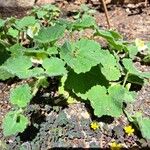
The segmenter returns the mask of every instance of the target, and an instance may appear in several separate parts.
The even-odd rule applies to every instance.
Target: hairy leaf
[[[17,111],[10,111],[10,112],[6,114],[5,118],[4,118],[2,126],[5,137],[6,136],[14,135],[19,132],[23,132],[29,123],[28,118],[21,114],[17,114]]]
[[[75,72],[79,74],[80,73],[84,73],[90,70],[91,68],[91,67],[95,66],[101,62],[102,55],[101,53],[101,49],[100,45],[96,42],[92,40],[85,39],[81,39],[75,43],[71,43],[67,42],[63,45],[60,51],[60,56]]]
[[[101,70],[102,74],[106,77],[106,79],[110,81],[114,81],[118,80],[121,76],[121,73],[119,69],[120,69],[119,66],[119,64],[116,59],[111,53],[110,55],[110,52],[106,50],[104,51],[103,49],[102,53],[103,51],[103,56],[101,60],[101,66],[102,64]]]
[[[83,15],[83,17],[75,22],[73,26],[73,29],[81,29],[93,27],[96,25],[96,21],[95,20],[92,16],[88,15]]]
[[[25,85],[20,85],[15,88],[11,90],[10,97],[10,102],[13,104],[18,106],[19,107],[26,107],[28,103],[29,103],[32,98],[31,89],[28,84],[23,84]]]
[[[109,31],[98,29],[96,33],[95,34],[96,36],[100,36],[106,39],[111,47],[117,50],[122,51],[125,47],[124,43],[123,45],[122,36],[120,34],[114,31]]]
[[[57,24],[54,26],[53,26],[45,28],[44,27],[42,28],[41,29],[38,33],[37,37],[36,35],[34,39],[39,42],[42,43],[47,43],[52,42],[57,40],[61,37],[62,37],[65,31],[65,27]]]
[[[76,74],[78,73],[76,73],[72,70],[69,71],[67,79],[65,83],[65,86],[64,86],[66,90],[70,90],[75,93],[78,97],[80,97],[85,100],[87,99],[87,93],[93,86],[97,85],[108,86],[109,83],[108,82],[101,72],[99,67],[97,65],[96,67],[92,67],[90,71],[85,73]]]
[[[9,79],[9,78],[13,78],[14,76],[8,72],[6,68],[2,66],[0,66],[0,80],[4,80],[2,81]]]
[[[37,22],[36,21],[35,17],[31,16],[26,16],[23,18],[15,21],[17,22],[15,22],[16,24],[17,29],[21,30],[22,29],[31,25],[33,25]]]
[[[141,72],[138,70],[136,69],[138,68],[134,67],[134,65],[131,59],[126,58],[122,60],[124,66],[130,74],[136,75],[142,78],[150,78],[150,73],[148,72]]]
[[[147,139],[150,139],[150,129],[149,131],[150,127],[150,119],[148,118],[143,118],[142,120],[138,120],[138,122],[140,129],[141,132],[143,137]]]
[[[46,69],[45,73],[49,76],[56,76],[63,75],[67,73],[67,71],[64,66],[65,66],[65,64],[62,60],[58,58],[53,57],[49,59],[48,58],[43,60],[42,66]]]
[[[112,88],[107,91],[107,89],[103,86],[98,85],[91,88],[88,93],[88,99],[90,100],[91,106],[92,106],[94,110],[94,114],[99,117],[100,117],[104,115],[108,115],[114,117],[119,117],[122,113],[122,105],[123,101],[121,97],[122,96],[124,92],[121,90],[117,88],[114,87],[116,86],[110,87]]]
[[[43,73],[43,69],[41,68],[35,67],[37,68],[29,69],[32,67],[32,63],[30,59],[31,58],[29,58],[25,56],[19,56],[17,57],[12,57],[6,61],[7,62],[3,65],[7,70],[8,72],[12,74],[17,76],[22,79],[23,78],[28,78],[41,75]]]
[[[101,68],[101,72],[102,72],[104,76],[105,74],[106,79],[110,81],[114,81],[118,80],[121,76],[120,70],[115,66],[107,65],[105,65],[105,66]]]

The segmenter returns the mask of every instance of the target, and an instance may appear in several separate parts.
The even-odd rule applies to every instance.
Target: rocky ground
[[[128,122],[124,115],[117,119],[109,118],[111,117],[100,118],[96,118],[93,114],[89,113],[90,107],[81,102],[67,106],[65,105],[58,106],[54,103],[49,103],[48,98],[44,96],[43,90],[36,97],[42,99],[42,103],[38,103],[36,99],[32,103],[27,110],[27,115],[33,119],[32,122],[35,126],[29,126],[24,133],[10,138],[4,138],[0,127],[0,144],[1,149],[4,149],[8,146],[10,150],[18,150],[21,145],[29,150],[44,150],[49,149],[53,147],[73,147],[80,148],[78,147],[87,148],[108,148],[111,142],[114,140],[118,143],[122,143],[122,146],[129,149],[138,149],[143,148],[150,149],[150,141],[143,140],[137,131],[132,137],[126,136],[122,128],[129,123]],[[146,41],[150,41],[150,7],[142,8],[135,7],[134,9],[126,6],[122,7],[118,7],[113,5],[109,5],[109,16],[111,27],[117,29],[123,35],[126,40],[135,40],[135,38],[139,38]],[[128,105],[128,109],[133,112],[138,111],[142,111],[144,115],[150,117],[150,82],[141,89],[137,88],[138,95],[135,103],[132,108]],[[21,81],[9,81],[5,82],[0,82],[0,125],[1,127],[2,120],[4,116],[11,107],[9,104],[9,94],[10,88],[16,86]],[[95,16],[98,24],[103,28],[107,28],[107,25],[104,13],[102,12],[100,6],[91,6],[97,9]],[[64,5],[60,5],[63,12],[67,16],[68,12],[74,9],[71,8],[78,8],[78,4],[67,3]],[[94,120],[98,121],[100,125],[100,129],[95,131],[90,128],[90,124]],[[137,63],[135,64],[140,70],[150,72],[150,66]],[[7,17],[12,15],[12,10],[8,9],[1,9],[1,13],[3,17]],[[13,15],[21,16],[26,14],[26,10],[18,15],[18,10],[13,9]],[[30,133],[32,129],[32,135]]]

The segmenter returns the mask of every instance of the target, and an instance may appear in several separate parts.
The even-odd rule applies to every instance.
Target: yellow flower
[[[90,127],[94,130],[95,130],[99,129],[100,125],[99,126],[98,122],[94,121],[90,124]]]
[[[113,142],[110,144],[111,150],[120,150],[122,147],[122,145],[115,142]]]
[[[127,136],[133,135],[134,131],[135,130],[131,127],[133,126],[127,125],[129,126],[124,127],[125,133],[129,135]]]

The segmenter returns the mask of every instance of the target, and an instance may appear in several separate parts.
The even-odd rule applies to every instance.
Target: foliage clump
[[[114,117],[119,117],[124,111],[124,103],[129,103],[134,102],[136,93],[130,90],[130,84],[134,83],[142,85],[150,78],[150,73],[142,72],[136,69],[133,62],[136,55],[141,52],[137,43],[137,42],[129,43],[123,40],[123,37],[118,32],[111,30],[102,30],[96,23],[95,18],[86,12],[80,14],[75,21],[59,18],[60,9],[52,5],[47,5],[40,8],[34,8],[29,16],[27,16],[21,19],[11,18],[4,20],[0,19],[0,45],[1,49],[0,53],[1,58],[0,63],[0,79],[3,80],[11,79],[17,77],[20,79],[34,79],[34,84],[29,86],[28,84],[22,85],[12,90],[10,96],[10,102],[16,106],[14,111],[10,111],[5,117],[3,124],[4,133],[6,136],[20,132],[23,132],[29,123],[29,121],[27,117],[23,115],[24,109],[30,102],[40,88],[44,88],[48,86],[47,78],[61,78],[58,93],[62,94],[69,102],[70,98],[78,100],[89,101],[94,110],[94,114],[99,117],[106,115]],[[149,124],[149,119],[142,118],[141,120],[137,119],[137,125],[141,130],[143,137],[150,139],[150,134],[146,131]],[[95,40],[95,37],[104,38],[108,44],[108,48],[103,48],[100,43]],[[80,34],[87,29],[91,29],[93,34],[88,38]],[[76,40],[74,39],[73,35],[76,30],[81,36]],[[150,52],[149,43],[147,43],[146,47]],[[11,122],[11,128],[7,125]]]

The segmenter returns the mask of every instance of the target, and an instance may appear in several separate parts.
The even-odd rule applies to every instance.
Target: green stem
[[[129,72],[127,72],[127,74],[126,74],[123,82],[123,86],[124,88],[127,81],[129,74]]]

